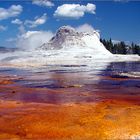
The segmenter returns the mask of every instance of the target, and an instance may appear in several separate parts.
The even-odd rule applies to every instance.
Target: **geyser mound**
[[[89,33],[90,32],[78,32],[73,28],[69,26],[61,26],[57,31],[55,35],[50,41],[43,44],[40,48],[44,50],[65,50],[73,53],[75,52],[76,54],[84,50],[84,54],[89,52],[90,55],[96,56],[100,56],[105,57],[113,55],[104,47],[104,46],[100,41],[100,36],[98,32],[97,31],[93,31]]]

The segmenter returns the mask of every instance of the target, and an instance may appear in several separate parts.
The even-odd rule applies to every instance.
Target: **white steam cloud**
[[[86,23],[84,24],[80,25],[74,29],[76,29],[76,31],[81,32],[95,33],[96,33],[99,38],[100,38],[100,30],[95,30],[92,25]]]
[[[27,31],[27,32],[21,35],[17,38],[16,46],[20,48],[31,50],[33,50],[40,46],[44,43],[51,39],[53,35],[54,34],[50,31]]]
[[[75,28],[78,32],[94,32],[95,30],[92,26],[86,23],[84,24],[79,26]]]

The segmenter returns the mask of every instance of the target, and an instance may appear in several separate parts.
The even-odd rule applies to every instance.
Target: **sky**
[[[23,0],[25,1],[19,0],[0,0],[0,46],[13,47],[28,46],[26,47],[32,46],[32,42],[39,44],[50,39],[54,34],[59,27],[65,25],[69,25],[73,27],[82,29],[86,30],[95,29],[100,32],[101,38],[110,39],[110,38],[115,41],[124,41],[127,43],[136,42],[134,43],[140,44],[140,1],[119,0],[105,1],[95,0],[97,1],[91,0],[51,0],[53,1],[45,0]]]

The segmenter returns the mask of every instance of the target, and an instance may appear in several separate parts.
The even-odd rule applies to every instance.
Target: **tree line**
[[[123,41],[117,43],[113,43],[111,39],[108,40],[102,39],[99,40],[103,43],[107,50],[109,50],[111,53],[116,54],[136,54],[140,55],[140,46],[132,42],[130,45],[127,44]]]

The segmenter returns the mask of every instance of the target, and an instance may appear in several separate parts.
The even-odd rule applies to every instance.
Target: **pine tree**
[[[106,48],[108,50],[112,53],[115,54],[136,54],[140,55],[140,46],[135,44],[134,45],[133,41],[131,45],[126,45],[124,41],[119,42],[121,43],[113,44],[111,39],[111,37],[109,40],[101,39],[100,40]]]

